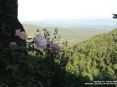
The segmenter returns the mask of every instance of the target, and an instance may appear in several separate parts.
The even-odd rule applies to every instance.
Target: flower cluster
[[[40,34],[38,35],[36,35],[33,39],[35,45],[37,49],[40,49],[47,48],[47,40]]]
[[[37,35],[33,38],[33,40],[34,44],[37,50],[38,49],[45,49],[49,48],[52,52],[58,53],[60,50],[60,46],[58,44],[51,41],[50,41],[43,36],[44,35],[39,34]]]
[[[12,48],[17,46],[16,43],[17,42],[10,42],[9,47]]]
[[[60,51],[60,46],[57,43],[53,42],[53,40],[52,41],[50,40],[50,34],[47,31],[46,29],[44,34],[44,36],[41,33],[38,33],[37,35],[35,35],[35,37],[33,38],[33,42],[36,49],[39,49],[40,50],[40,49],[50,49],[52,52],[57,53]],[[15,31],[15,36],[16,36],[22,39],[22,40],[26,40],[27,39],[27,35],[26,32],[23,31],[21,31],[21,29],[16,29],[16,31]],[[12,42],[9,44],[9,46],[11,48],[11,47],[16,47],[17,45],[16,42]],[[45,36],[45,37],[44,37]]]
[[[58,53],[60,50],[60,46],[56,43],[50,43],[50,44],[49,48],[52,49],[50,50],[56,53]]]
[[[23,40],[26,40],[27,39],[27,35],[26,32],[19,30],[21,29],[16,29],[15,34],[15,36],[17,36]]]

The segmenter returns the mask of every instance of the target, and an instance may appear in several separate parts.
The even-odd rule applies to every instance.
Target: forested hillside
[[[104,33],[96,36],[88,40],[78,43],[79,44],[69,46],[66,42],[60,45],[57,40],[57,31],[55,31],[55,36],[52,43],[48,41],[50,45],[46,47],[47,43],[46,44],[46,39],[50,38],[49,35],[48,30],[44,29],[45,32],[43,36],[42,35],[38,35],[34,37],[32,42],[28,41],[27,40],[26,47],[21,47],[13,42],[8,46],[10,47],[2,50],[0,50],[0,79],[1,77],[0,82],[1,87],[100,87],[100,85],[98,84],[87,85],[86,83],[94,83],[94,79],[96,81],[104,81],[102,82],[111,81],[116,81],[117,79],[117,28],[112,31],[108,33]],[[101,87],[115,87],[115,84],[108,84],[101,83]],[[26,54],[25,54],[21,52],[26,52]],[[38,43],[44,43],[42,44],[38,45],[40,44]]]
[[[72,52],[70,56],[69,62],[67,64],[67,71],[75,75],[79,78],[79,76],[83,77],[87,77],[88,80],[101,80],[103,81],[110,80],[108,81],[113,80],[116,78],[117,78],[117,29],[114,30],[109,33],[106,33],[98,35],[86,41],[80,43],[72,47],[72,49],[70,49]],[[86,82],[86,79],[84,79],[83,82]],[[81,79],[78,80],[82,81]],[[76,85],[75,87],[77,87]],[[110,85],[109,87],[111,87]]]

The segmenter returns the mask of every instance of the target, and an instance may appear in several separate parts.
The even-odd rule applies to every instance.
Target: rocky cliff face
[[[19,21],[17,17],[18,15],[18,3],[17,5],[18,0],[0,0],[0,47],[2,50],[5,46],[5,48],[8,47],[10,42],[16,42],[20,45],[25,45],[25,40],[23,40],[15,36],[15,33],[16,29],[21,29],[21,31],[24,31],[24,29],[22,25]]]

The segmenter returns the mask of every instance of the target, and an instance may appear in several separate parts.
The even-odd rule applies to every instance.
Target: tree
[[[15,42],[19,45],[25,46],[25,40],[20,39],[20,38],[15,36],[15,33],[16,29],[21,29],[21,31],[24,31],[24,29],[22,25],[19,21],[17,15],[18,17],[18,3],[17,5],[18,0],[0,0],[0,49],[3,49],[8,47],[10,43],[11,42]]]

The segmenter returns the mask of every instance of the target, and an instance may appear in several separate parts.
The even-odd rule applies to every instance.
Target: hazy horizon
[[[99,26],[97,25],[102,26],[102,25],[105,26],[117,26],[117,20],[113,19],[67,19],[59,20],[61,19],[57,20],[53,19],[54,20],[50,19],[52,20],[48,20],[34,21],[20,21],[23,23],[27,23],[32,24],[30,23],[35,24],[40,24],[41,25],[42,24],[55,26],[53,25],[57,26],[61,26],[59,27],[64,26],[73,26],[71,27],[75,26],[73,27],[78,26],[82,25],[80,26],[84,25],[95,26]]]
[[[117,28],[117,20],[111,19],[112,20],[108,19],[109,20],[105,19],[94,19],[90,20],[92,19],[88,20],[80,20],[76,19],[72,20],[68,19],[70,20],[66,19],[68,20],[55,20],[57,21],[53,20],[50,20],[46,21],[48,20],[44,21],[32,21],[22,22],[22,24],[26,24],[27,26],[27,23],[30,27],[30,25],[35,27],[36,29],[36,27],[43,28],[52,28],[52,29],[56,27],[58,27],[60,29],[78,29],[88,31],[95,31],[99,32],[97,31],[107,32],[113,30],[115,28]]]

